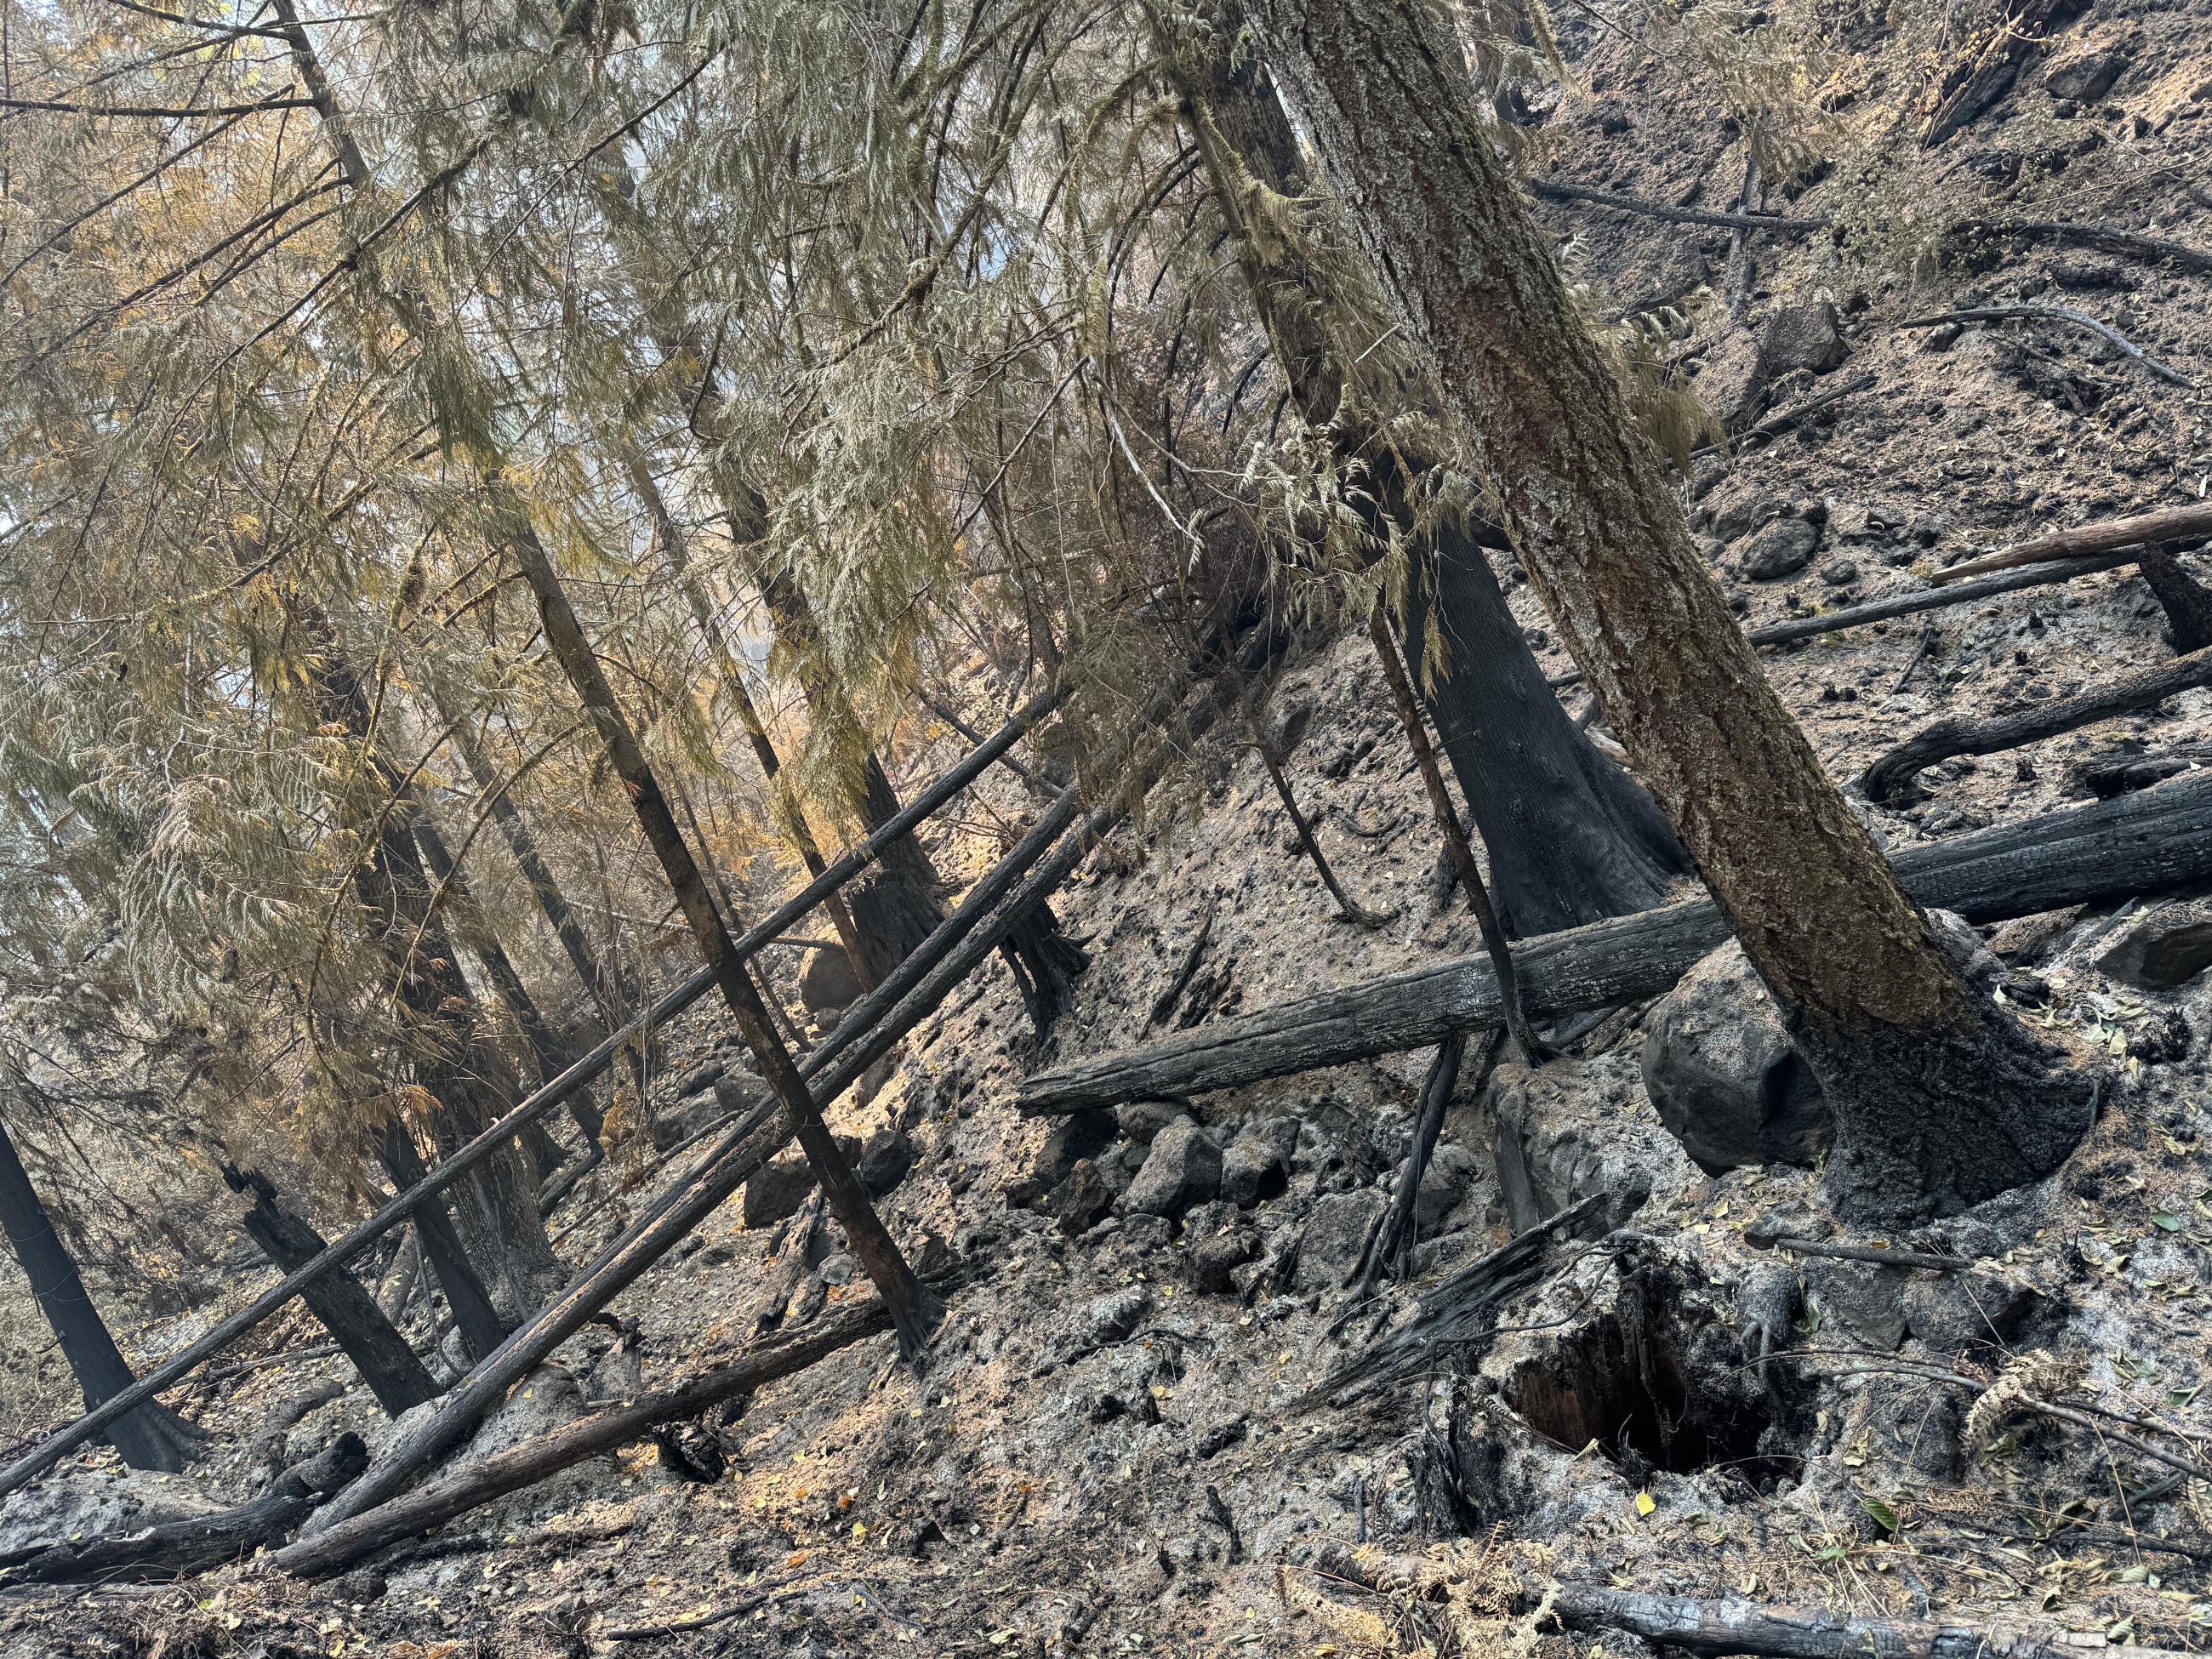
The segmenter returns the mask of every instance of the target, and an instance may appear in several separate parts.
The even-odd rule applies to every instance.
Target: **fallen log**
[[[1177,1097],[1437,1043],[1449,1033],[1496,1023],[1501,1015],[1497,982],[1485,957],[1473,955],[1309,996],[1262,1012],[1038,1073],[1024,1082],[1016,1098],[1024,1113],[1059,1115],[1147,1098]],[[2212,773],[2192,773],[2137,793],[1896,852],[1891,862],[1919,903],[1953,909],[1976,921],[1999,920],[2212,878]],[[1530,1015],[1548,1018],[1661,994],[1729,933],[1711,901],[1699,899],[1517,943],[1512,951]]]
[[[2090,688],[2073,696],[2049,700],[1984,720],[1960,718],[1937,721],[1876,758],[1859,781],[1869,799],[1882,805],[1912,799],[1918,773],[1938,762],[1958,756],[1999,753],[2121,714],[2150,708],[2180,691],[2212,683],[2212,647]]]
[[[2104,520],[2047,534],[1948,568],[1930,578],[1936,584],[1945,585],[1996,571],[2057,560],[2082,559],[2125,548],[2154,547],[2169,542],[2197,540],[2212,536],[2212,500],[2110,520]]]
[[[622,1027],[361,1224],[199,1340],[1,1470],[0,1498],[16,1490],[122,1416],[163,1391],[282,1308],[307,1286],[343,1263],[493,1154],[526,1127],[564,1103],[602,1073],[627,1043],[680,1014],[715,987],[714,973],[703,967],[653,1001],[639,1018]],[[867,838],[734,943],[740,957],[759,950],[963,789],[1063,701],[1070,689],[1064,684],[1037,694],[981,745],[949,769]]]
[[[1713,1600],[1653,1595],[1583,1584],[1559,1586],[1547,1604],[1552,1616],[1571,1631],[1625,1631],[1654,1644],[1705,1655],[1754,1655],[1773,1659],[2081,1659],[2081,1638],[2063,1632],[1994,1626],[1985,1621],[1870,1619],[1830,1612],[1767,1607],[1738,1597]],[[2130,1659],[2179,1659],[2173,1651],[2129,1647]]]
[[[358,1436],[347,1432],[316,1457],[283,1474],[266,1493],[246,1504],[191,1519],[164,1522],[134,1532],[104,1535],[52,1546],[10,1565],[9,1583],[61,1583],[99,1579],[186,1577],[240,1559],[289,1532],[324,1494],[338,1489],[359,1474],[367,1463],[366,1448]]]
[[[675,1386],[584,1417],[559,1429],[493,1455],[463,1465],[431,1484],[271,1553],[271,1565],[297,1576],[313,1577],[336,1572],[376,1549],[437,1526],[483,1504],[535,1483],[580,1462],[640,1438],[657,1424],[695,1417],[715,1404],[750,1393],[774,1380],[796,1373],[836,1352],[891,1328],[882,1302],[872,1297],[813,1325],[756,1344],[728,1364],[710,1368]]]

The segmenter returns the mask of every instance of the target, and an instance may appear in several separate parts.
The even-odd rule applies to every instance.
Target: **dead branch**
[[[1629,1632],[1653,1644],[1700,1654],[1766,1656],[1773,1659],[2080,1659],[2081,1648],[2063,1632],[1996,1628],[1987,1623],[1867,1619],[1823,1611],[1766,1607],[1737,1596],[1713,1601],[1654,1595],[1581,1584],[1559,1586],[1549,1602],[1552,1615],[1565,1628],[1581,1631],[1615,1630]],[[2147,1659],[2179,1659],[2150,1649],[2130,1649]]]
[[[2155,547],[2171,542],[2199,540],[2212,536],[2212,501],[2201,501],[2112,520],[2104,520],[2051,533],[1950,567],[1929,579],[1940,586],[1990,573],[2052,561],[2085,559],[2128,548]]]
[[[1793,1254],[1871,1263],[1882,1266],[1946,1273],[1968,1270],[1973,1264],[1966,1260],[1905,1249],[1836,1244],[1795,1237],[1778,1237],[1772,1241],[1772,1248]]]
[[[2082,312],[2067,307],[2027,304],[1971,307],[1905,319],[1897,325],[1901,329],[1921,329],[1951,323],[1999,321],[2044,321],[2062,323],[2095,335],[2155,376],[2178,386],[2193,389],[2196,383],[2133,343],[2110,325]]]
[[[2203,649],[2074,695],[2031,705],[2020,711],[1980,721],[1954,718],[1936,722],[1879,757],[1860,778],[1860,785],[1870,800],[1885,805],[1911,798],[1918,773],[1939,761],[1958,756],[1998,753],[2120,714],[2148,708],[2180,691],[2212,682],[2212,649]]]

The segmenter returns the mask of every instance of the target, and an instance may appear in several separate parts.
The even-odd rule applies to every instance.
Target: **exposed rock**
[[[1205,1135],[1194,1120],[1186,1115],[1176,1118],[1159,1131],[1152,1142],[1150,1152],[1122,1200],[1125,1210],[1164,1217],[1179,1217],[1194,1205],[1212,1198],[1218,1188],[1222,1173],[1222,1153]]]
[[[1286,1190],[1299,1129],[1296,1119],[1279,1115],[1248,1124],[1230,1144],[1223,1157],[1219,1191],[1222,1197],[1243,1208],[1250,1208]]]
[[[1151,1314],[1153,1304],[1151,1292],[1141,1286],[1133,1286],[1091,1300],[1076,1310],[1072,1331],[1079,1346],[1096,1346],[1121,1341],[1134,1334]]]
[[[1788,513],[1787,499],[1771,492],[1754,492],[1721,509],[1713,519],[1713,533],[1723,541],[1734,541]]]
[[[743,1218],[748,1231],[773,1226],[796,1213],[815,1186],[815,1177],[804,1152],[795,1151],[773,1159],[745,1182],[743,1192]],[[849,1163],[857,1161],[863,1149],[854,1137],[840,1135],[836,1140]]]
[[[1976,1272],[1917,1275],[1905,1286],[1902,1300],[1903,1316],[1911,1335],[1942,1353],[1959,1354],[1972,1348],[2005,1346],[2017,1337],[2044,1300],[2033,1286],[2011,1279]]]
[[[1371,1188],[1325,1195],[1316,1204],[1301,1241],[1293,1281],[1294,1288],[1308,1291],[1335,1288],[1358,1262],[1369,1232],[1387,1202],[1385,1195]]]
[[[2096,956],[2095,965],[2106,975],[2142,989],[2163,991],[2178,988],[2212,965],[2212,903],[2200,902],[2165,906],[2133,920]]]
[[[810,1012],[817,1014],[845,1008],[863,995],[863,989],[843,949],[809,951],[799,976],[799,988],[801,1002]]]
[[[1557,1059],[1532,1073],[1515,1060],[1498,1065],[1486,1096],[1491,1116],[1499,1192],[1513,1231],[1523,1231],[1593,1193],[1601,1194],[1607,1226],[1623,1225],[1654,1192],[1674,1190],[1693,1177],[1694,1168],[1678,1140],[1663,1127],[1637,1085],[1633,1057],[1613,1054],[1589,1062]]]
[[[1258,1255],[1259,1237],[1249,1226],[1237,1224],[1210,1232],[1197,1241],[1191,1249],[1192,1275],[1195,1288],[1206,1294],[1229,1294],[1234,1287],[1234,1270]]]
[[[1822,580],[1828,585],[1840,586],[1854,582],[1859,578],[1860,571],[1856,562],[1845,559],[1826,566],[1820,573]]]
[[[1007,1202],[1018,1207],[1033,1205],[1065,1182],[1080,1161],[1097,1159],[1114,1144],[1118,1133],[1115,1115],[1104,1109],[1078,1113],[1054,1121],[1028,1169],[1006,1183],[1005,1189]]]
[[[1419,1187],[1415,1206],[1416,1231],[1424,1237],[1434,1234],[1473,1187],[1480,1176],[1480,1166],[1474,1155],[1460,1146],[1447,1141],[1436,1146]]]
[[[1115,1116],[1121,1134],[1140,1145],[1149,1145],[1161,1130],[1176,1121],[1189,1121],[1188,1109],[1172,1102],[1149,1100],[1132,1103],[1115,1108]]]
[[[1642,1056],[1646,1091],[1661,1121],[1698,1164],[1710,1171],[1751,1164],[1814,1163],[1832,1139],[1832,1119],[1814,1078],[1790,1043],[1773,1002],[1737,943],[1732,939],[1695,965],[1652,1012]]]
[[[60,1474],[39,1482],[10,1497],[0,1523],[0,1557],[14,1556],[76,1539],[137,1530],[169,1522],[192,1520],[222,1509],[188,1479],[178,1475],[126,1469]]]
[[[1816,526],[1799,519],[1784,519],[1775,521],[1753,538],[1746,550],[1740,568],[1745,579],[1760,582],[1777,580],[1804,568],[1819,544],[1820,532]]]
[[[1692,386],[1696,395],[1715,418],[1727,429],[1735,432],[1756,419],[1764,406],[1770,376],[1762,370],[1759,338],[1747,330],[1739,329],[1723,338],[1708,353]]]
[[[884,1127],[868,1137],[854,1164],[856,1175],[872,1196],[880,1197],[894,1189],[906,1178],[915,1161],[915,1148],[908,1135],[895,1127]]]
[[[2128,55],[2119,49],[2109,47],[2087,51],[2069,57],[2053,64],[2045,76],[2043,87],[2056,99],[2083,103],[2094,102],[2106,95],[2130,63]]]
[[[681,1081],[676,1091],[679,1097],[689,1097],[703,1091],[712,1087],[727,1068],[726,1061],[716,1058],[696,1069]]]
[[[1853,1346],[1882,1353],[1893,1352],[1903,1340],[1907,1324],[1902,1304],[1908,1271],[1887,1266],[1808,1256],[1802,1270],[1808,1306],[1818,1322],[1824,1346]]]
[[[1759,370],[1766,381],[1800,369],[1822,374],[1839,366],[1849,355],[1836,307],[1823,299],[1783,308],[1770,318],[1761,337],[1759,362]]]
[[[1117,1193],[1114,1185],[1095,1163],[1086,1158],[1076,1161],[1066,1177],[1046,1196],[1046,1208],[1063,1233],[1073,1236],[1084,1232],[1109,1214]]]

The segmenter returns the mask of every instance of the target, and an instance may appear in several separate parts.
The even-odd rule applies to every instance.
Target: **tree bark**
[[[0,1224],[27,1279],[34,1299],[52,1331],[89,1407],[95,1407],[132,1386],[135,1378],[84,1286],[3,1126],[0,1127]],[[182,1470],[193,1444],[185,1426],[158,1402],[149,1401],[112,1422],[106,1437],[131,1468],[173,1473]]]
[[[509,500],[497,503],[507,526],[502,539],[533,591],[551,649],[608,748],[611,763],[629,794],[640,823],[750,1050],[760,1074],[793,1118],[798,1138],[854,1252],[883,1297],[910,1356],[919,1356],[934,1317],[920,1285],[838,1146],[750,977],[656,780],[582,630],[556,574],[519,505]]]
[[[1570,719],[1548,686],[1471,527],[1443,520],[1410,539],[1408,653],[1490,860],[1490,891],[1502,925],[1510,936],[1547,933],[1652,907],[1690,867],[1687,857],[1651,799]],[[1296,137],[1265,66],[1240,46],[1242,15],[1232,3],[1193,42],[1169,39],[1164,60],[1190,112],[1218,202],[1237,233],[1238,262],[1296,403],[1310,424],[1332,434],[1343,459],[1372,476],[1376,487],[1369,511],[1376,533],[1418,523],[1411,507],[1438,463],[1380,436],[1350,379],[1328,312],[1329,283],[1288,236],[1255,234],[1243,201],[1252,185],[1293,200],[1309,193]],[[1433,633],[1443,648],[1431,654],[1422,642]]]
[[[387,1413],[394,1417],[438,1395],[439,1388],[399,1332],[353,1274],[343,1269],[326,1275],[302,1293],[310,1309],[334,1338]],[[221,1170],[227,1185],[251,1200],[244,1225],[271,1261],[288,1273],[318,1256],[328,1245],[308,1221],[283,1207],[271,1182],[262,1174],[225,1164]]]
[[[1148,1098],[1176,1097],[1438,1042],[1449,1032],[1498,1022],[1501,1012],[1495,975],[1484,956],[1470,956],[1296,1000],[1272,1009],[1032,1075],[1019,1086],[1016,1103],[1024,1113],[1066,1114]],[[1901,849],[1895,861],[1898,874],[1917,901],[1986,922],[2212,879],[2212,774],[2197,773],[2129,795],[1975,834]],[[1533,1017],[1547,1018],[1615,1006],[1662,992],[1729,935],[1728,921],[1711,902],[1699,900],[1526,941],[1513,950],[1522,996]]]
[[[1678,500],[1627,410],[1613,367],[1586,329],[1480,113],[1459,52],[1420,0],[1256,0],[1255,9],[1272,65],[1288,87],[1410,339],[1428,356],[1534,587],[1771,994],[1794,1043],[1825,1089],[1838,1124],[1828,1189],[1851,1216],[1899,1219],[1955,1211],[2048,1173],[2063,1161],[2086,1127],[2086,1083],[2054,1073],[2048,1052],[1965,982],[1778,698],[1689,538]]]
[[[2146,552],[2140,560],[2139,571],[2166,615],[2172,647],[2183,654],[2201,651],[2212,644],[2212,593],[2187,573],[2170,551]]]
[[[500,1311],[466,1251],[450,1211],[447,1194],[441,1193],[425,1199],[415,1210],[415,1218],[424,1255],[453,1315],[464,1346],[473,1360],[495,1351],[516,1321]],[[381,1157],[397,1187],[404,1192],[421,1186],[429,1173],[409,1130],[395,1117],[383,1127]]]
[[[565,1048],[550,1030],[437,830],[418,800],[414,804],[413,831],[425,865],[444,896],[439,908],[450,904],[463,920],[462,939],[494,990],[507,1005],[528,1048],[540,1085],[560,1073],[568,1060]],[[521,1136],[539,1186],[568,1161],[566,1152],[555,1142],[541,1120],[530,1124]]]

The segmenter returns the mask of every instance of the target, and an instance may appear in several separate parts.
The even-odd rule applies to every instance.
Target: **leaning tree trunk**
[[[621,711],[550,559],[521,508],[495,480],[490,480],[504,530],[502,539],[534,593],[550,647],[597,729],[672,890],[763,1078],[791,1117],[799,1142],[851,1248],[890,1310],[908,1356],[918,1358],[934,1319],[919,1284],[821,1115],[819,1106],[782,1042],[630,726]]]
[[[1534,586],[1771,993],[1800,1052],[1823,1085],[1838,1121],[1830,1189],[1853,1215],[1897,1218],[1955,1210],[2051,1172],[2087,1127],[2087,1091],[1961,977],[1778,698],[1690,541],[1677,499],[1628,412],[1613,368],[1582,320],[1477,108],[1461,54],[1420,0],[1256,0],[1254,9],[1269,60],[1291,92],[1408,337],[1437,368],[1441,397],[1461,423]]]
[[[85,1289],[80,1273],[56,1231],[3,1127],[0,1128],[0,1224],[82,1393],[88,1409],[96,1407],[136,1382],[132,1373]],[[167,1408],[149,1401],[111,1425],[106,1437],[131,1468],[173,1473],[182,1469],[192,1447],[189,1431]]]
[[[1424,526],[1411,508],[1438,465],[1379,434],[1357,393],[1347,396],[1346,349],[1331,313],[1330,276],[1306,258],[1297,238],[1255,231],[1247,202],[1255,189],[1295,199],[1308,193],[1296,137],[1265,66],[1242,47],[1242,15],[1228,4],[1205,31],[1183,38],[1162,23],[1163,56],[1197,134],[1217,201],[1235,230],[1240,265],[1295,402],[1310,425],[1332,434],[1345,460],[1368,468],[1376,485],[1370,508],[1375,529],[1409,532],[1408,648],[1420,687],[1490,860],[1490,895],[1509,936],[1535,936],[1651,907],[1690,866],[1687,855],[1651,798],[1567,716],[1513,617],[1475,532],[1449,520]]]

